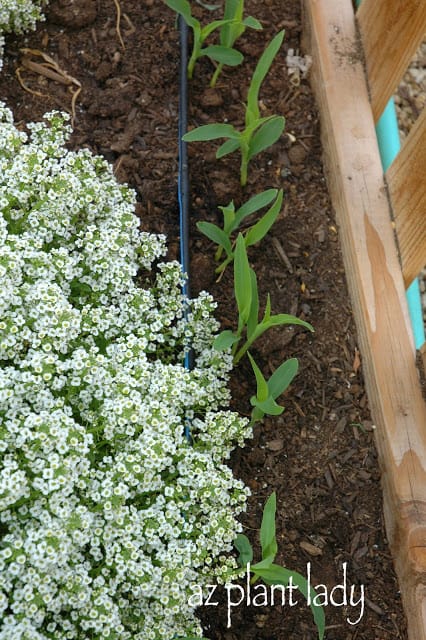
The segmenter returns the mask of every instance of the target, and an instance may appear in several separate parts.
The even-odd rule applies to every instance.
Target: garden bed
[[[239,46],[246,58],[242,67],[224,72],[214,90],[208,88],[212,67],[206,58],[198,63],[190,87],[190,127],[226,119],[237,126],[242,123],[245,93],[252,71],[266,44],[279,29],[286,28],[285,44],[261,90],[263,114],[278,113],[286,116],[286,129],[278,144],[254,159],[244,194],[239,185],[238,159],[234,155],[215,161],[216,144],[189,146],[191,184],[191,283],[193,292],[211,290],[219,304],[217,315],[225,328],[234,326],[235,310],[229,269],[218,284],[214,277],[213,247],[196,231],[196,220],[219,221],[218,205],[226,205],[232,198],[237,204],[266,188],[284,188],[284,208],[272,231],[249,256],[258,276],[262,302],[270,292],[274,312],[292,313],[310,322],[316,328],[313,335],[294,329],[276,329],[257,343],[254,352],[264,371],[272,372],[286,357],[298,357],[301,369],[285,398],[286,413],[256,426],[254,440],[233,455],[232,469],[253,491],[244,522],[245,532],[254,542],[264,502],[274,489],[277,493],[279,562],[304,574],[310,562],[313,584],[324,583],[329,589],[342,582],[342,564],[348,563],[348,583],[365,586],[365,609],[359,623],[351,626],[346,619],[356,620],[360,612],[349,607],[326,607],[327,639],[332,640],[381,640],[406,638],[405,625],[383,524],[380,480],[358,346],[339,248],[339,239],[322,171],[318,119],[308,80],[287,73],[286,51],[300,48],[301,23],[299,1],[293,0],[284,6],[278,0],[246,1],[246,11],[261,21],[264,31],[246,33]],[[0,86],[0,97],[12,110],[21,127],[54,108],[71,111],[72,95],[67,86],[49,79],[27,61],[40,62],[40,57],[21,48],[40,51],[52,57],[62,70],[82,85],[76,103],[72,148],[86,147],[112,162],[117,178],[138,190],[137,213],[144,229],[168,234],[170,258],[178,255],[177,157],[178,65],[178,38],[172,13],[159,0],[121,1],[120,31],[116,29],[117,3],[51,1],[47,22],[25,38],[8,38]],[[201,611],[206,636],[214,640],[315,638],[315,631],[307,607],[238,607],[228,629],[225,605]],[[243,361],[232,375],[233,407],[248,416],[255,382],[248,362]],[[21,84],[15,74],[19,67]]]

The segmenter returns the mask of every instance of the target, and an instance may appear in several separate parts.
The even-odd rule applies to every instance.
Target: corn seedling
[[[240,179],[242,187],[247,184],[248,166],[251,159],[256,155],[272,145],[278,140],[282,133],[285,123],[284,117],[276,115],[261,117],[258,103],[260,87],[273,62],[281,46],[284,36],[284,31],[280,31],[273,39],[266,48],[258,62],[249,87],[245,109],[245,127],[243,131],[239,131],[230,124],[222,123],[207,124],[194,129],[183,136],[183,140],[188,142],[213,140],[223,138],[228,138],[219,148],[216,153],[216,158],[220,158],[239,149],[241,154]]]
[[[215,30],[230,26],[236,29],[242,29],[241,34],[247,27],[256,28],[260,28],[260,23],[252,17],[239,21],[233,17],[219,20],[215,20],[203,27],[199,21],[192,15],[190,5],[187,0],[165,0],[167,6],[177,12],[185,21],[192,30],[193,34],[193,46],[187,69],[188,77],[192,78],[195,65],[198,59],[205,56],[222,65],[237,66],[243,61],[243,55],[231,46],[222,43],[226,39],[221,37],[221,45],[213,45],[203,46],[206,40]],[[232,13],[229,9],[228,14]],[[228,36],[227,41],[231,40]]]
[[[220,350],[231,348],[234,361],[234,365],[238,363],[257,338],[270,328],[280,326],[292,324],[301,326],[313,332],[313,327],[308,323],[292,315],[286,314],[271,314],[271,307],[270,298],[268,293],[263,319],[259,323],[259,303],[256,273],[249,265],[244,236],[240,233],[237,238],[234,256],[234,291],[238,312],[238,326],[236,332],[225,330],[218,335],[214,343],[215,349]],[[245,342],[239,346],[245,335]]]
[[[274,563],[275,558],[278,551],[275,520],[276,516],[276,495],[274,491],[265,503],[260,531],[261,559],[258,563],[252,565],[253,555],[253,550],[249,540],[244,534],[238,534],[234,544],[239,553],[238,562],[240,566],[244,568],[249,567],[251,574],[251,584],[255,583],[259,578],[268,585],[281,585],[285,588],[292,584],[307,599],[310,606],[318,633],[319,640],[323,640],[325,631],[325,617],[323,608],[319,605],[315,604],[317,593],[309,584],[307,580],[303,575]]]
[[[268,380],[266,380],[250,353],[246,352],[251,363],[256,380],[257,386],[257,392],[250,400],[253,407],[251,419],[252,424],[262,419],[265,414],[270,415],[279,415],[284,411],[284,407],[278,404],[276,400],[288,387],[297,373],[298,369],[298,362],[296,358],[292,358],[284,362],[279,366]]]
[[[232,49],[236,41],[244,32],[247,27],[258,30],[263,29],[261,25],[256,19],[251,16],[243,19],[244,9],[244,0],[226,0],[225,4],[224,15],[224,20],[230,20],[229,24],[224,24],[220,29],[220,42],[221,46]],[[221,72],[223,67],[223,63],[219,63],[211,79],[210,86],[214,87]]]
[[[223,228],[209,222],[201,221],[197,223],[197,228],[212,241],[218,245],[214,258],[218,262],[225,250],[226,258],[216,269],[217,274],[221,274],[234,257],[234,253],[231,238],[233,232],[237,230],[247,217],[272,203],[267,212],[244,233],[244,239],[246,248],[259,242],[267,233],[274,223],[280,213],[284,191],[275,189],[269,189],[254,196],[236,210],[233,201],[225,207],[219,207],[223,215]]]

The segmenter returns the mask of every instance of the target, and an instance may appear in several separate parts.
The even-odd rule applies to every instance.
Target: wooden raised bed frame
[[[395,564],[408,626],[409,640],[426,640],[426,407],[416,366],[416,356],[404,289],[426,263],[426,116],[424,111],[386,175],[391,201],[386,188],[375,131],[375,122],[400,81],[426,30],[426,2],[422,0],[364,0],[355,17],[351,0],[303,0],[304,16],[304,47],[313,57],[311,80],[321,115],[322,136],[328,182],[339,228],[348,285],[357,327],[364,374],[375,430],[382,480],[385,519],[388,537]],[[394,227],[399,234],[399,248],[395,241]],[[368,88],[364,64],[364,52],[369,82]]]

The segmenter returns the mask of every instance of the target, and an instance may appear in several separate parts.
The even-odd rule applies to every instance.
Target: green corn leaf
[[[264,582],[270,585],[282,585],[286,587],[290,584],[290,577],[293,583],[308,601],[308,592],[309,590],[310,606],[318,632],[319,640],[323,640],[325,632],[325,617],[323,608],[319,605],[314,605],[314,600],[317,595],[316,591],[311,586],[310,590],[307,579],[296,571],[292,571],[278,565],[272,564],[268,567],[260,568],[259,570],[255,569],[258,565],[251,566],[251,570],[264,580]]]
[[[247,99],[247,104],[248,110],[258,118],[260,114],[259,112],[258,99],[260,87],[272,64],[272,63],[280,48],[284,37],[284,30],[276,35],[265,49],[258,62],[250,84]]]
[[[252,197],[237,210],[235,214],[235,221],[231,231],[235,230],[241,223],[243,219],[255,212],[271,203],[277,195],[278,191],[277,189],[269,189]]]
[[[238,131],[238,139],[232,139],[228,140],[222,144],[219,148],[216,153],[216,158],[219,159],[230,153],[234,152],[236,150],[240,147],[240,139],[241,135]]]
[[[228,349],[234,344],[239,341],[239,337],[230,330],[224,330],[216,337],[213,343],[213,347],[218,351],[223,351]]]
[[[222,28],[220,36],[221,44],[225,46],[232,47],[235,42],[245,29],[241,22],[243,13],[244,0],[225,0],[224,18],[234,21],[234,24],[227,25]]]
[[[239,234],[237,239],[234,257],[234,284],[235,294],[239,316],[239,330],[245,325],[250,315],[250,311],[252,298],[251,281],[251,276],[249,264],[243,235]]]
[[[183,140],[188,142],[201,141],[207,141],[225,137],[228,138],[238,138],[240,134],[236,131],[232,125],[223,123],[217,123],[200,126],[186,133],[182,138]]]
[[[283,198],[283,191],[280,190],[275,202],[267,212],[256,224],[251,227],[245,236],[245,242],[247,247],[257,243],[266,235],[276,220],[280,212]]]
[[[272,557],[267,557],[257,563],[250,566],[251,571],[256,577],[260,577],[260,571],[269,568],[273,563]]]
[[[277,404],[274,399],[270,395],[265,401],[259,401],[256,396],[252,396],[250,400],[251,404],[261,410],[263,414],[272,415],[281,415],[285,408]]]
[[[228,235],[231,233],[234,227],[235,213],[235,209],[234,202],[232,201],[226,206],[219,206],[218,208],[222,211],[224,224],[223,227],[224,232]]]
[[[258,20],[251,16],[249,16],[243,20],[242,24],[246,27],[248,27],[257,30],[262,30],[263,28],[261,24]]]
[[[232,261],[234,258],[234,254],[232,253],[223,260],[215,270],[215,273],[219,275],[220,274],[221,274]],[[219,261],[220,257],[220,255],[218,259]]]
[[[249,140],[253,133],[252,129],[254,129],[258,126],[259,112],[258,107],[256,111],[252,111],[246,104],[245,111],[245,129],[244,131],[247,135],[247,137]]]
[[[241,64],[243,60],[243,56],[240,52],[235,49],[226,47],[219,45],[213,45],[206,47],[201,50],[201,55],[206,55],[210,58],[222,64],[230,66],[237,66]]]
[[[284,117],[280,116],[275,116],[262,125],[253,136],[249,145],[249,155],[250,159],[265,149],[273,145],[280,137],[284,129],[285,123]]]
[[[263,419],[264,415],[265,415],[263,411],[257,407],[255,406],[252,411],[251,414],[251,424],[253,424]]]
[[[295,325],[302,326],[312,332],[314,332],[312,325],[292,315],[288,314],[278,314],[271,316],[265,323],[267,329],[274,326],[279,326],[292,324]],[[262,325],[264,322],[262,320]]]
[[[247,142],[248,146],[255,132],[260,126],[276,117],[277,116],[271,115],[270,116],[258,117],[250,117],[251,119],[250,123],[246,124],[244,131],[242,134]]]
[[[208,24],[204,27],[201,30],[201,42],[204,42],[205,40],[213,31],[226,25],[233,22],[232,18],[231,20],[221,19],[223,20],[215,20]]]
[[[250,339],[251,343],[260,337],[264,332],[272,327],[293,324],[301,326],[313,332],[314,330],[312,326],[308,323],[293,316],[288,314],[278,314],[272,316],[267,319],[264,317],[261,323],[257,325],[253,335]],[[265,315],[266,317],[267,310],[265,310]]]
[[[210,11],[212,11],[216,10],[220,8],[220,5],[214,5],[205,3],[200,0],[196,0],[197,3],[201,6],[205,8]]]
[[[270,558],[274,559],[278,549],[276,539],[276,529],[275,525],[276,507],[276,494],[274,491],[266,502],[264,507],[260,531],[260,540],[262,552],[262,559]]]
[[[228,235],[220,228],[212,223],[201,221],[197,223],[197,228],[206,236],[215,243],[222,247],[228,255],[232,253],[232,248],[230,240]]]
[[[298,360],[295,358],[291,358],[281,364],[270,377],[268,381],[268,388],[269,394],[274,400],[282,394],[288,387],[298,372]]]
[[[240,36],[244,33],[245,29],[244,24],[240,21],[233,21],[235,23],[223,28],[229,29],[229,34],[227,37],[227,41],[230,43],[226,46],[233,46]]]
[[[193,28],[197,26],[200,27],[199,21],[194,18],[191,13],[191,8],[189,2],[186,0],[165,0],[167,6],[181,15],[189,26]]]
[[[253,558],[253,550],[249,540],[244,534],[238,534],[234,542],[235,547],[239,553],[238,562],[241,567],[246,567],[247,563],[251,563]]]
[[[247,338],[249,339],[254,333],[256,329],[258,321],[259,309],[258,291],[256,274],[254,270],[250,268],[251,282],[251,286],[252,298],[250,312],[249,317],[247,321]]]
[[[225,0],[224,18],[228,19],[241,20],[243,13],[244,0]]]
[[[257,386],[257,392],[255,397],[258,401],[262,402],[268,398],[268,385],[262,373],[253,358],[249,352],[247,352],[248,357],[252,366],[253,371],[255,375]]]

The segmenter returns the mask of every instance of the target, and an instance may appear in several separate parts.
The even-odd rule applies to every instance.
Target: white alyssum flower
[[[222,554],[230,550],[239,526],[236,517],[244,508],[248,491],[223,463],[235,445],[242,444],[250,431],[246,420],[226,409],[229,401],[227,382],[232,363],[230,354],[216,352],[212,346],[218,326],[212,315],[215,303],[206,292],[190,302],[183,299],[181,267],[176,262],[163,262],[165,238],[141,232],[134,211],[135,195],[128,187],[118,185],[107,163],[86,151],[70,152],[63,147],[69,132],[64,114],[47,113],[46,122],[29,125],[29,137],[15,128],[10,110],[0,104],[0,640],[169,640],[173,637],[200,634],[200,627],[188,602],[192,585],[224,580],[233,563]],[[194,349],[194,369],[188,372],[182,364],[189,345]],[[191,424],[191,444],[183,436],[188,420]]]
[[[48,0],[1,0],[0,7],[0,69],[2,65],[2,55],[4,43],[4,39],[3,35],[12,32],[17,34],[34,28],[37,21],[44,18],[42,11],[43,7],[47,5]]]

